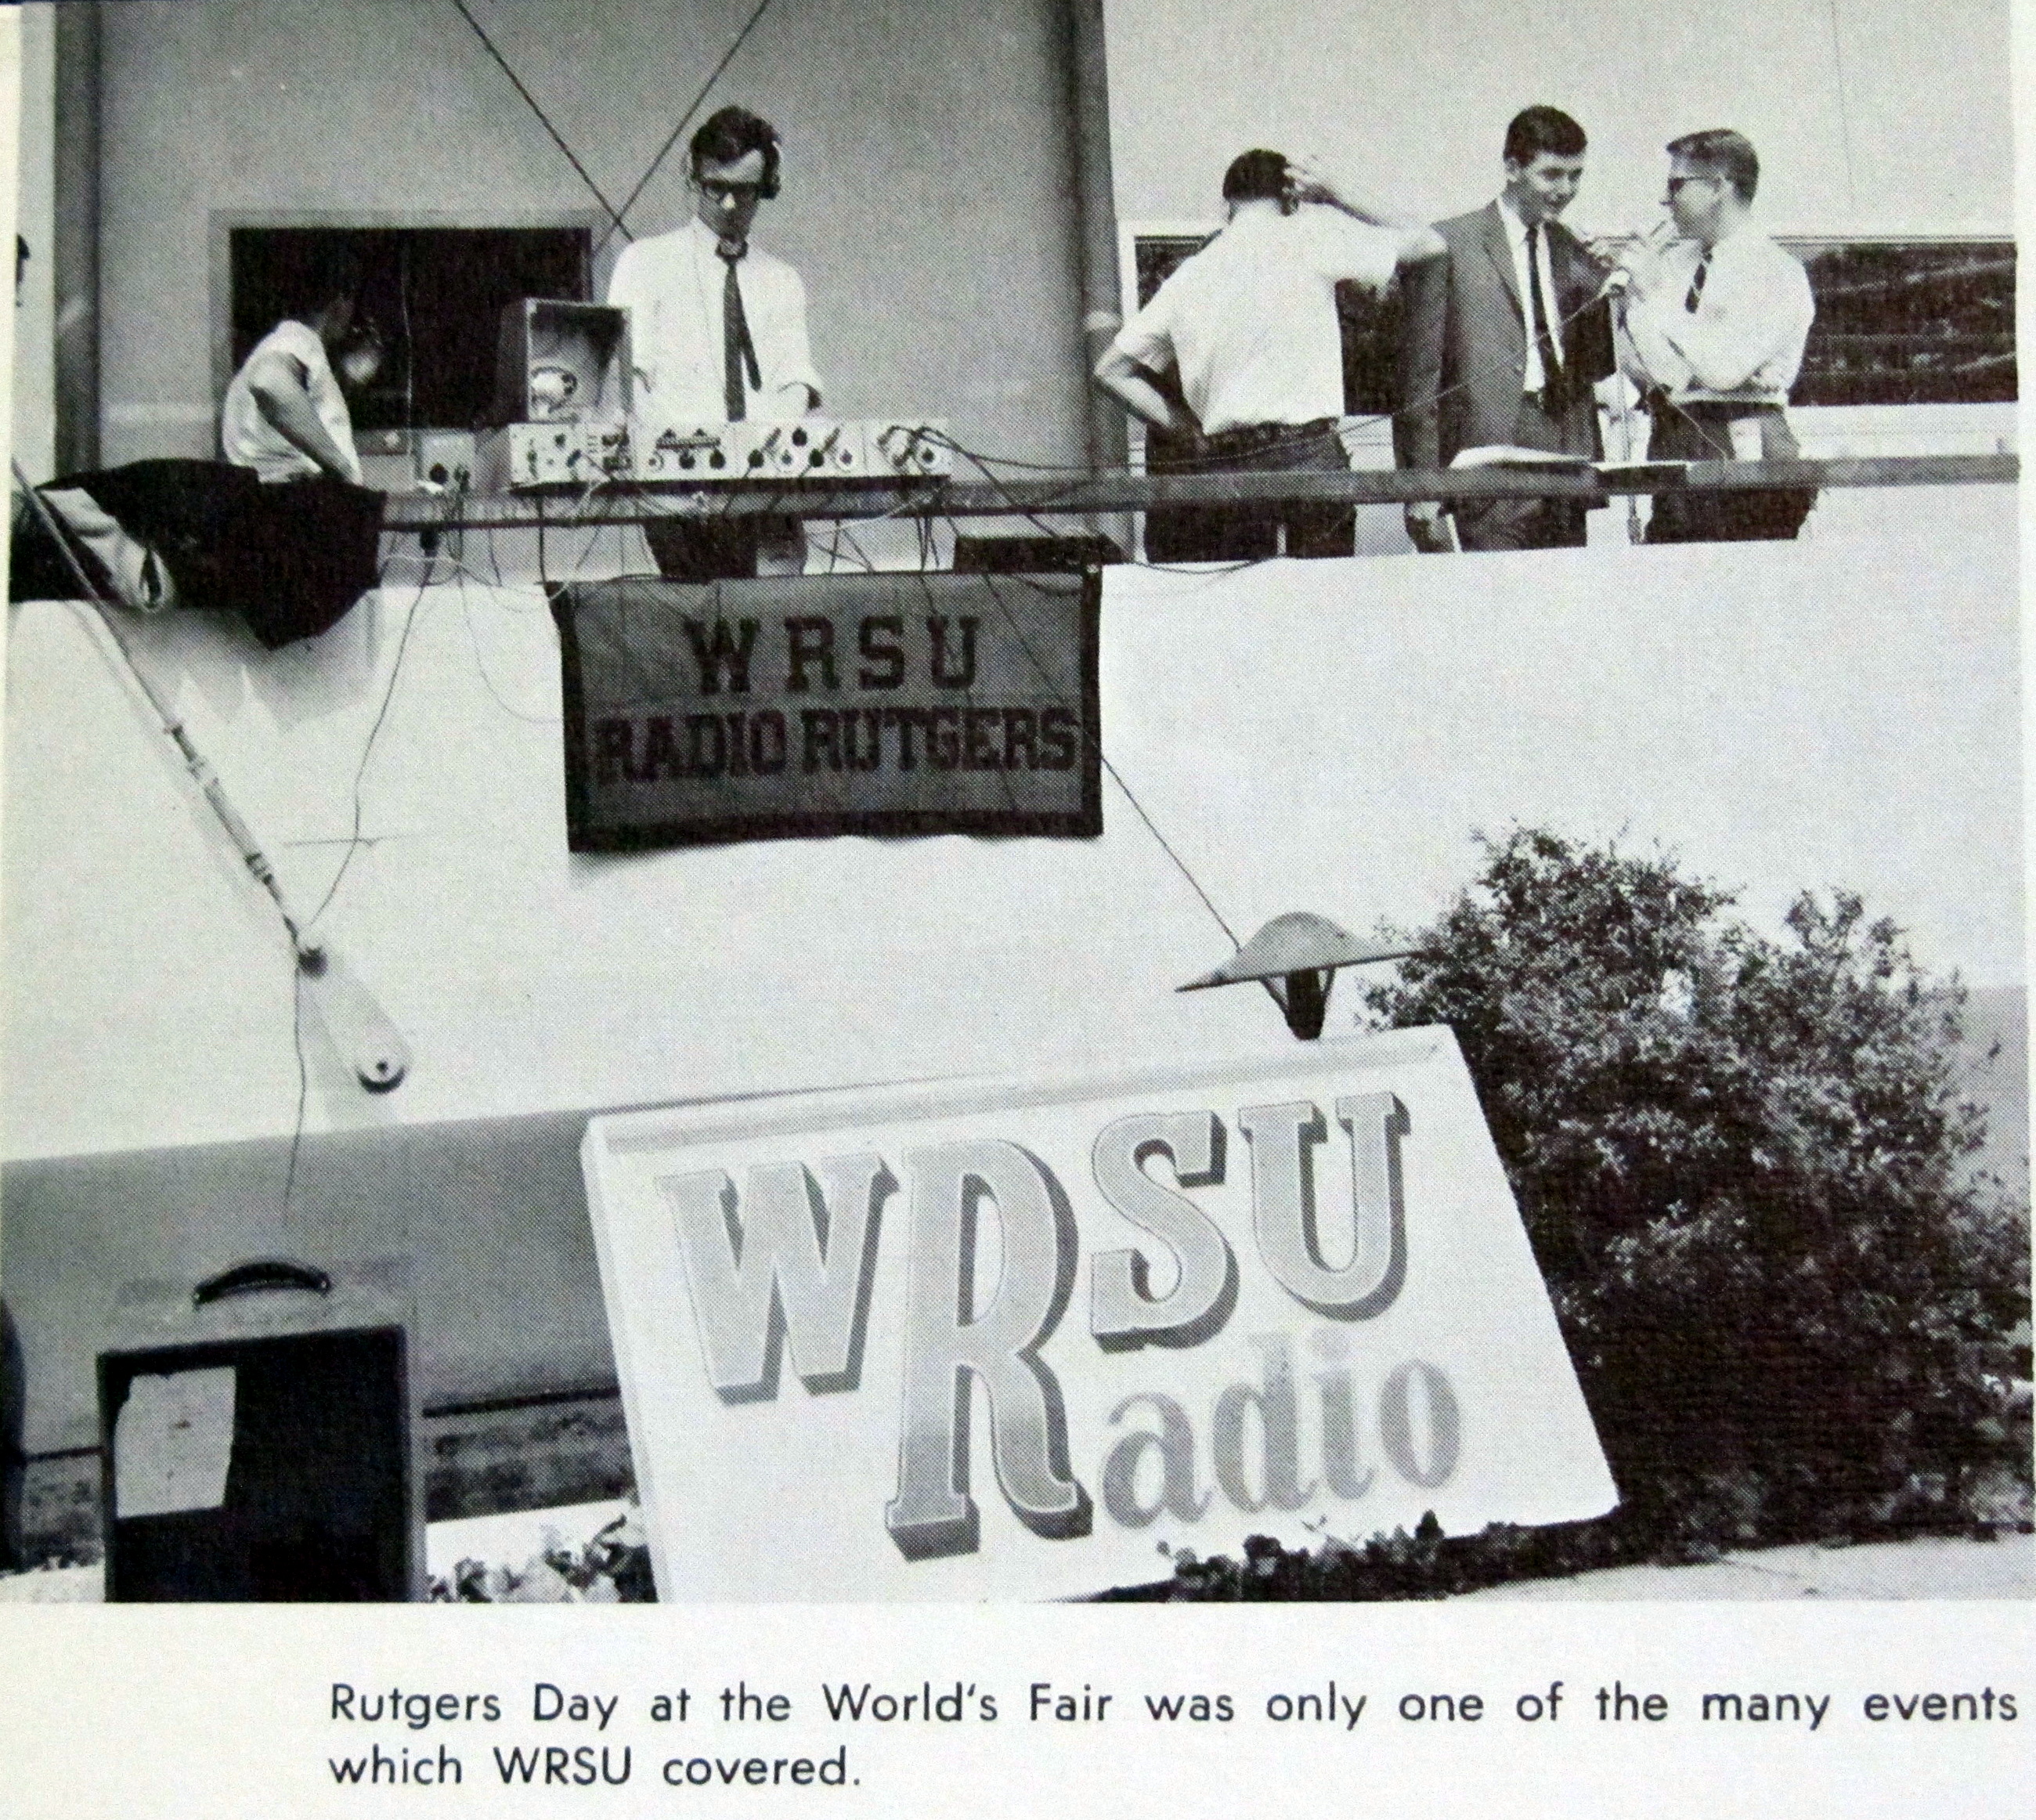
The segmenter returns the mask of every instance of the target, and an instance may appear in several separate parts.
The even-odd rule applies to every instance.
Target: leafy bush
[[[1727,894],[1679,874],[1672,856],[1638,857],[1527,828],[1482,843],[1483,869],[1369,1005],[1384,1025],[1449,1024],[1464,1049],[1625,1502],[1620,1520],[1661,1548],[1966,1524],[2000,1508],[2002,1483],[2027,1515],[2030,1243],[2027,1199],[1970,1170],[1984,1119],[1956,1089],[1963,989],[1924,975],[1891,922],[1869,920],[1857,896],[1799,897],[1778,943],[1726,917]]]

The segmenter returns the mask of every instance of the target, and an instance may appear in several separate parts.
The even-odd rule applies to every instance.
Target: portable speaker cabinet
[[[632,409],[633,386],[628,312],[620,307],[560,300],[522,299],[505,305],[500,318],[492,428],[521,423],[585,423],[627,420]]]
[[[115,1343],[97,1358],[107,1597],[109,1601],[403,1601],[423,1596],[424,1505],[413,1444],[419,1426],[411,1389],[409,1306],[397,1264],[364,1264],[327,1272],[285,1260],[263,1260],[235,1267],[198,1285],[130,1284],[121,1295]]]

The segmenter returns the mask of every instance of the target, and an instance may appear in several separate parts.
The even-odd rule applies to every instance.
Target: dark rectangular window
[[[586,227],[515,228],[322,227],[236,227],[229,236],[232,358],[235,369],[284,313],[297,275],[309,266],[357,261],[364,281],[359,313],[379,331],[386,351],[382,372],[371,389],[349,401],[356,431],[417,428],[471,430],[487,421],[494,396],[499,326],[503,306],[526,296],[590,300],[592,236]]]

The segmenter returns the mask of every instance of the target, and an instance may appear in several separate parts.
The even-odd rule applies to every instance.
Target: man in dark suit
[[[1395,422],[1396,458],[1402,468],[1444,468],[1465,449],[1510,445],[1594,459],[1602,453],[1593,386],[1615,367],[1608,309],[1597,302],[1604,273],[1560,219],[1583,176],[1586,137],[1574,119],[1552,107],[1533,106],[1510,122],[1503,145],[1504,190],[1486,208],[1437,224],[1448,256],[1408,269],[1401,367],[1401,410]],[[1466,550],[1541,548],[1583,544],[1588,502],[1573,499],[1464,501],[1453,507],[1457,541]],[[1408,533],[1423,551],[1450,547],[1440,507],[1427,502],[1408,507]]]

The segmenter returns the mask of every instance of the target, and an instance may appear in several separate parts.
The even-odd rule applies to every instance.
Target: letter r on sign
[[[897,1495],[885,1508],[886,1526],[901,1552],[911,1560],[975,1551],[980,1517],[969,1492],[971,1374],[986,1385],[991,1409],[990,1453],[1000,1486],[1013,1513],[1035,1533],[1055,1537],[1088,1533],[1092,1502],[1069,1468],[1065,1416],[1058,1380],[1036,1353],[1057,1327],[1072,1289],[1076,1245],[1073,1216],[1061,1186],[1040,1159],[1015,1144],[973,1140],[929,1147],[907,1155],[912,1234],[907,1302],[904,1392]],[[980,1311],[973,1307],[979,1223],[991,1209],[1001,1225],[1002,1270],[994,1295]]]

